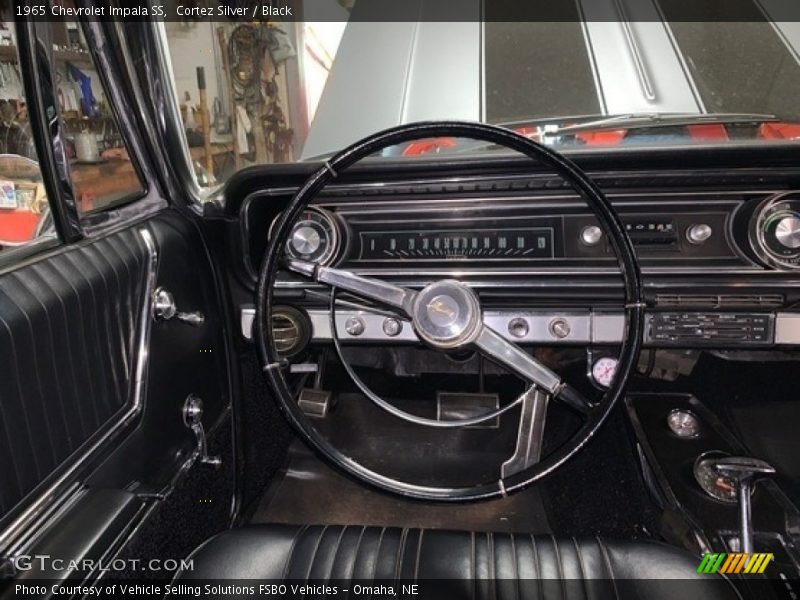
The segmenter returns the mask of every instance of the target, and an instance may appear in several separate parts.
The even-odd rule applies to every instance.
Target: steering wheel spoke
[[[530,383],[543,389],[552,394],[557,394],[563,386],[559,376],[517,345],[507,340],[500,334],[484,323],[476,338],[474,344],[487,358],[509,369]]]
[[[543,443],[547,408],[551,396],[543,390],[532,384],[519,398],[521,405],[516,446],[514,453],[501,467],[501,479],[505,479],[512,475],[524,471],[540,461]]]
[[[360,276],[350,271],[320,266],[310,262],[295,260],[288,260],[286,265],[289,270],[312,278],[316,281],[347,291],[362,298],[374,301],[402,312],[404,316],[411,318],[413,304],[417,294],[415,291],[388,283],[377,279]]]

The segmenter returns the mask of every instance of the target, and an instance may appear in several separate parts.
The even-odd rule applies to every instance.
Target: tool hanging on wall
[[[210,118],[209,114],[207,97],[205,73],[204,67],[197,67],[197,85],[199,92],[199,107],[201,115],[201,122],[203,141],[205,164],[206,169],[208,173],[213,175],[214,169],[213,157],[211,143]]]
[[[238,144],[237,158],[254,152],[257,161],[271,161],[275,162],[289,160],[293,135],[282,108],[277,80],[278,66],[296,54],[285,31],[273,23],[264,25],[244,24],[236,26],[230,35],[224,60],[227,64],[231,83],[235,134]],[[252,132],[242,130],[242,110],[246,111],[252,126]],[[224,37],[223,32],[218,29],[220,40]],[[255,144],[250,144],[251,134]]]
[[[262,120],[267,142],[268,150],[272,157],[273,162],[285,162],[290,159],[291,145],[294,133],[292,129],[288,127],[284,113],[280,105],[279,91],[274,74],[272,79],[266,84],[265,91],[267,98],[267,105]]]

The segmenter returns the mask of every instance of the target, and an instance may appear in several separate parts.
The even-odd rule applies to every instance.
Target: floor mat
[[[349,524],[486,531],[537,533],[544,534],[551,533],[538,488],[530,488],[506,498],[486,502],[457,505],[414,501],[383,493],[351,480],[330,468],[300,443],[295,443],[290,452],[290,462],[283,477],[272,486],[253,516],[252,523],[329,524]]]

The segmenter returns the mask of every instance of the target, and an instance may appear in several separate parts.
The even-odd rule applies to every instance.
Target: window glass
[[[301,3],[306,21],[275,18],[269,22],[185,20],[166,22],[165,31],[183,126],[199,181],[211,184],[224,181],[241,168],[254,164],[317,160],[328,156],[364,136],[405,122],[447,119],[489,122],[563,150],[634,146],[714,145],[800,142],[800,109],[796,99],[800,89],[800,29],[783,17],[776,4],[743,0],[707,0],[711,15],[737,14],[739,20],[697,22],[685,20],[690,4],[682,0],[663,0],[636,11],[637,20],[609,21],[604,3],[556,3],[540,0],[483,2],[483,20],[380,21],[381,11],[368,12],[378,3],[355,0],[322,0]],[[495,146],[442,138],[383,151],[384,157],[504,152]],[[503,18],[524,5],[526,14],[552,15],[556,4],[558,19],[539,22]]]
[[[287,21],[253,22],[168,21],[164,25],[182,122],[195,172],[200,185],[213,186],[223,182],[239,169],[256,164],[293,162],[300,159],[307,134],[324,94],[324,90],[346,25],[348,11],[332,1],[332,6],[341,12],[341,21],[319,22],[291,22]]]
[[[142,195],[144,186],[129,153],[110,100],[104,90],[101,78],[89,52],[83,32],[76,22],[54,21],[51,25],[60,116],[67,144],[66,150],[69,161],[71,179],[79,211],[85,214],[124,204]]]
[[[38,239],[56,236],[54,230],[29,123],[22,80],[20,75],[14,23],[10,20],[0,21],[0,255],[12,249],[27,245]]]

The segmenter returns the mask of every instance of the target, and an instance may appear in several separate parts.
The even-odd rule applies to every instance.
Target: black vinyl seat
[[[557,538],[550,536],[351,526],[258,525],[224,532],[206,542],[192,554],[193,569],[178,573],[175,583],[188,583],[192,580],[234,579],[251,581],[336,583],[346,582],[365,585],[420,582],[420,597],[461,598],[494,598],[583,599],[591,600],[644,598],[655,600],[685,596],[710,600],[740,598],[732,585],[722,577],[696,574],[700,558],[662,543],[638,541],[612,542],[594,538]]]

